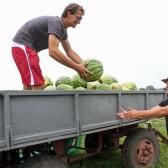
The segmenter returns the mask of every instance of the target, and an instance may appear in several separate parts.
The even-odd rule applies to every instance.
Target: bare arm
[[[133,109],[129,111],[123,112],[121,112],[117,114],[120,118],[125,119],[139,119],[154,118],[162,117],[163,116],[168,115],[168,106],[163,107],[157,106],[154,107],[148,110],[139,110]]]
[[[78,63],[82,63],[82,59],[80,57],[76,52],[72,50],[70,43],[68,40],[64,40],[63,42],[62,40],[62,45],[68,57],[74,61],[74,62]]]
[[[134,110],[130,111],[132,114],[132,116],[136,118],[137,119],[153,118],[158,118],[163,116],[167,114],[166,113],[168,114],[168,107],[160,107],[158,106],[151,109],[147,110],[139,110],[141,111]],[[134,116],[133,112],[134,113],[136,114]]]
[[[75,70],[83,77],[87,76],[88,70],[83,66],[85,65],[79,64],[70,59],[60,51],[58,47],[59,47],[59,41],[57,37],[53,34],[50,34],[49,37],[48,41],[49,55],[54,59],[60,63]]]
[[[58,49],[59,45],[59,41],[56,37],[55,35],[50,34],[49,37],[48,44],[49,48],[48,46],[49,50],[49,55],[54,59],[64,65],[71,68],[76,69],[77,65],[72,61],[69,59]]]

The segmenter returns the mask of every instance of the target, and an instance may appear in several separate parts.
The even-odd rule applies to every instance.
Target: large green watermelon
[[[56,87],[61,84],[67,84],[72,86],[72,79],[70,77],[66,76],[62,76],[60,77],[56,80],[55,85]]]
[[[90,82],[95,81],[99,79],[103,73],[103,67],[102,63],[98,60],[92,59],[87,59],[89,60],[85,60],[84,63],[84,64],[86,68],[91,74],[89,75],[88,76],[85,80],[88,82]]]
[[[74,89],[71,85],[65,84],[59,84],[56,88],[56,90],[74,90]]]
[[[117,79],[114,77],[110,75],[104,74],[100,77],[99,82],[101,83],[105,83],[110,85],[110,84],[114,83],[118,83]]]
[[[86,88],[87,86],[87,82],[83,79],[77,74],[78,75],[74,75],[72,78],[73,87],[75,88],[79,87],[83,87]]]

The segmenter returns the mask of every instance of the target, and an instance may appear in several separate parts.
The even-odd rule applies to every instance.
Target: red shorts
[[[44,84],[44,80],[41,69],[39,63],[39,57],[37,53],[37,52],[30,48],[20,44],[14,43],[14,45],[12,47],[12,55],[19,71],[21,76],[23,85],[26,86],[35,86],[42,85]]]

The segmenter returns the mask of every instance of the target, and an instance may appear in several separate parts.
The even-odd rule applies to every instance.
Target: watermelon
[[[98,60],[93,59],[89,59],[84,61],[84,65],[86,68],[91,74],[89,74],[87,78],[85,79],[88,83],[89,82],[95,81],[99,79],[103,73],[103,67],[102,63]]]
[[[131,82],[124,82],[126,83],[122,83],[121,86],[122,90],[137,90],[137,87],[135,83]]]
[[[96,90],[96,86],[101,83],[97,82],[99,81],[95,81],[93,82],[87,82],[87,89],[90,90]]]
[[[61,84],[67,84],[72,86],[72,79],[70,77],[66,76],[62,76],[60,77],[56,80],[55,85],[56,87]]]
[[[153,85],[147,85],[145,88],[145,90],[156,90]]]
[[[87,82],[83,79],[77,74],[78,75],[74,75],[72,78],[73,87],[75,88],[79,87],[83,87],[86,88],[87,86]]]
[[[45,86],[45,87],[53,85],[53,81],[51,80],[52,79],[47,76],[42,77],[44,78]]]
[[[56,88],[56,90],[74,90],[74,89],[71,85],[65,84],[59,84]]]
[[[112,90],[111,85],[110,85],[103,83],[102,84],[98,84],[96,87],[96,90]]]
[[[125,91],[129,91],[131,89],[127,88],[129,87],[121,86],[121,90]]]
[[[111,86],[112,90],[122,90],[122,89],[119,83],[112,83]]]
[[[105,83],[110,85],[110,84],[114,83],[118,83],[117,79],[114,77],[110,75],[104,74],[100,77],[99,82],[101,83]]]
[[[79,87],[75,88],[75,90],[86,90],[86,88],[82,87]]]
[[[56,90],[55,86],[51,85],[49,86],[47,86],[43,89],[46,91],[52,90]]]

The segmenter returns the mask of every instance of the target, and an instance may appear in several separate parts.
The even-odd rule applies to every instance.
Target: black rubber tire
[[[130,134],[129,134],[125,140],[122,149],[122,155],[123,167],[126,168],[147,168],[154,165],[158,160],[160,152],[159,148],[159,144],[156,137],[153,132],[146,129],[140,128],[137,129]]]
[[[16,167],[19,168],[68,168],[68,165],[64,163],[56,158],[56,155],[52,155],[46,154],[45,155],[41,155],[30,158],[29,158],[22,163],[21,163]]]
[[[2,160],[3,152],[0,152],[0,168],[2,167],[2,163],[3,161]]]

